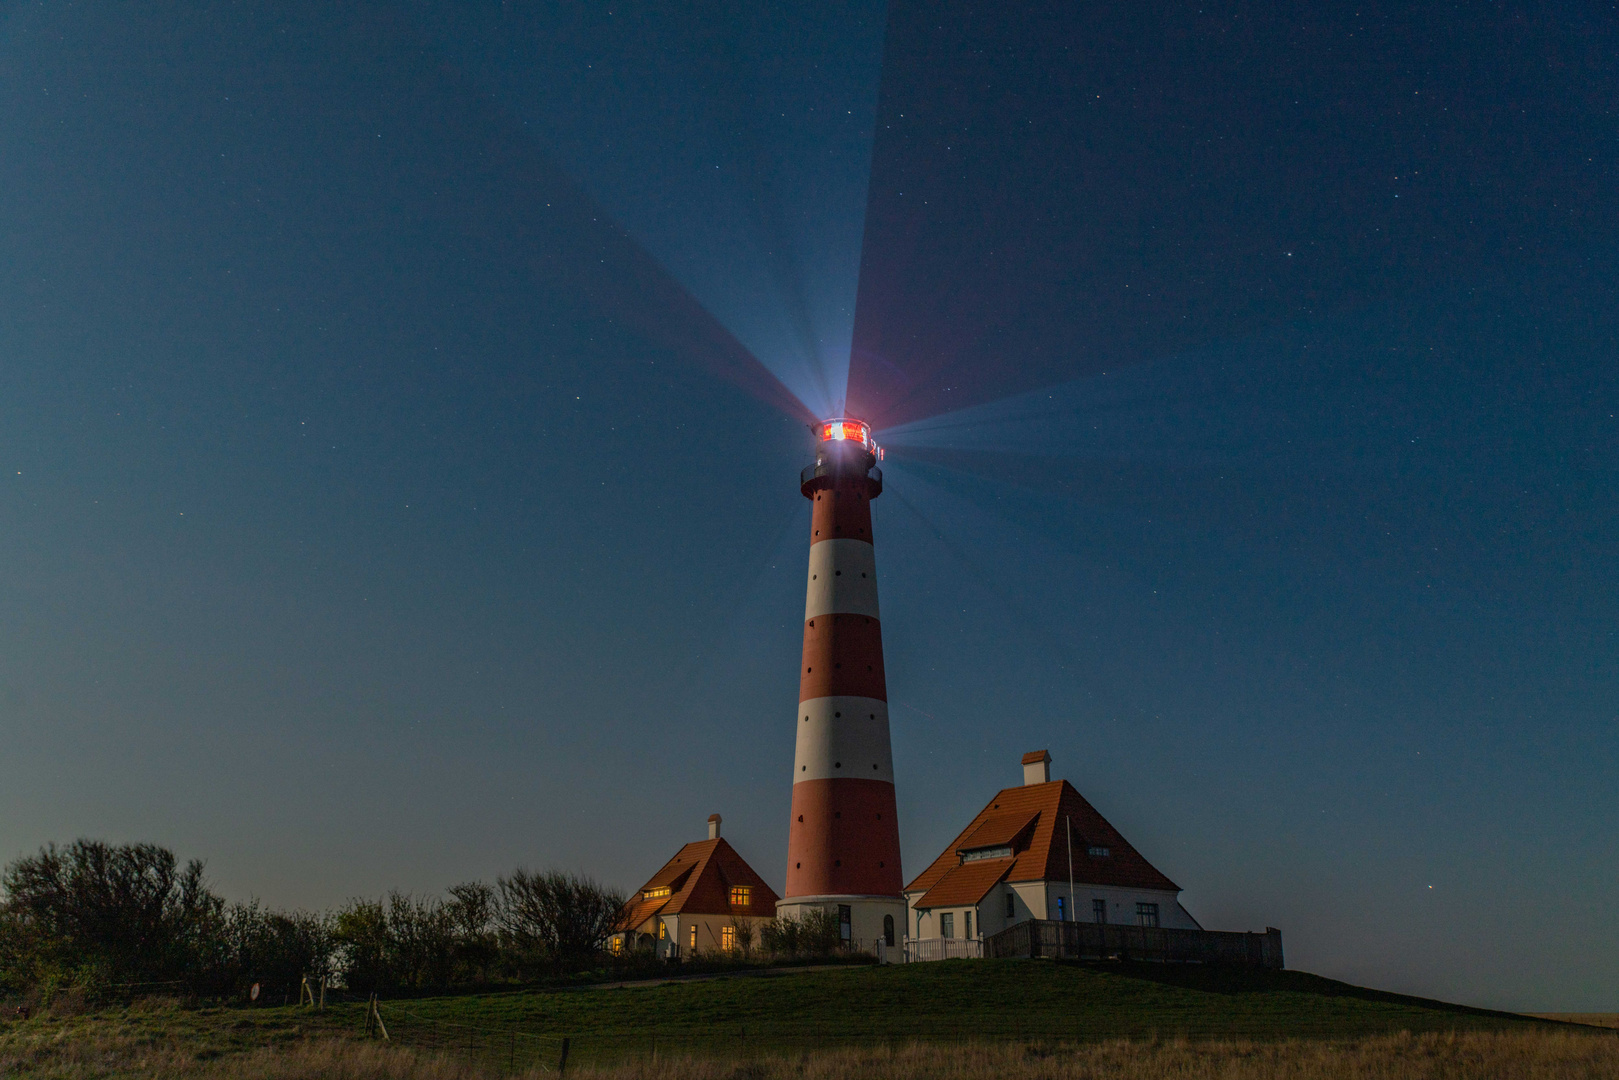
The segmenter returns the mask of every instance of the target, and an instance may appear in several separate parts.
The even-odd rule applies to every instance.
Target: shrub
[[[499,901],[497,918],[504,943],[523,973],[530,973],[542,964],[558,971],[574,970],[600,957],[624,902],[623,896],[598,884],[594,880],[558,871],[535,874],[520,868],[509,877],[498,878]]]
[[[812,909],[801,916],[779,916],[762,927],[760,937],[764,951],[777,958],[813,958],[826,957],[842,951],[841,927],[836,913],[826,909]]]
[[[223,901],[205,887],[202,863],[193,860],[181,870],[172,852],[152,844],[114,845],[81,839],[63,850],[51,845],[8,865],[0,879],[6,895],[6,949],[26,948],[33,978],[68,975],[75,983],[97,989],[129,989],[176,981],[191,982],[212,960],[222,919]]]

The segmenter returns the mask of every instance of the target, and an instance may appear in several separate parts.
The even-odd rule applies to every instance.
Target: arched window
[[[883,933],[886,947],[892,947],[896,944],[895,937],[895,924],[893,916],[890,914],[884,916],[883,923]]]

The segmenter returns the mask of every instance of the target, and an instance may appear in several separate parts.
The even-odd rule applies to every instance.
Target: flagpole
[[[1067,838],[1069,881],[1070,886],[1069,901],[1071,920],[1077,922],[1077,909],[1073,906],[1076,904],[1072,852],[1072,837],[1071,816],[1065,815],[1065,819],[1067,827]]]

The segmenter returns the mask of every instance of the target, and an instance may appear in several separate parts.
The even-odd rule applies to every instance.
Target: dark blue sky
[[[541,8],[376,5],[4,6],[0,22],[0,856],[83,835],[155,840],[202,858],[225,893],[303,907],[555,863],[633,887],[718,810],[735,845],[772,882],[783,872],[807,518],[795,479],[810,451],[803,421],[848,397],[891,448],[877,521],[905,866],[916,872],[1037,747],[1175,881],[1205,926],[1284,929],[1291,965],[1381,986],[1512,1008],[1611,1009],[1619,966],[1615,507],[1619,42],[1613,8],[1584,5],[875,5]]]

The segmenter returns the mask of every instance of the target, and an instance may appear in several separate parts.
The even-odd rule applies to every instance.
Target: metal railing
[[[1047,957],[1069,959],[1116,959],[1176,963],[1210,963],[1278,970],[1284,968],[1281,931],[1272,927],[1263,932],[1223,932],[1107,924],[1027,920],[986,938],[983,955],[990,957]]]
[[[985,957],[984,942],[979,939],[937,938],[912,938],[905,941],[904,962],[922,962],[949,959],[977,959]]]

